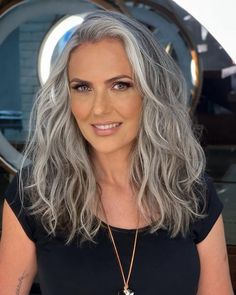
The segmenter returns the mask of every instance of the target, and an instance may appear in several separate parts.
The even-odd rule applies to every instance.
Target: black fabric
[[[101,227],[95,239],[97,243],[85,242],[80,248],[79,243],[79,237],[66,247],[64,236],[48,237],[42,226],[35,221],[33,217],[28,215],[25,209],[21,210],[21,204],[18,192],[18,178],[16,177],[5,192],[5,197],[29,238],[35,242],[37,251],[38,273],[42,295],[99,295],[118,294],[118,290],[122,289],[123,281],[113,248],[108,236],[107,227]],[[216,193],[211,180],[207,178],[208,191],[206,212],[208,216],[191,224],[188,236],[184,238],[180,235],[171,239],[167,231],[162,228],[152,235],[148,231],[148,227],[140,229],[132,274],[130,280],[130,288],[135,291],[135,295],[171,295],[175,294],[188,295],[195,295],[197,291],[200,269],[200,263],[196,245],[206,237],[222,211],[223,206]],[[112,227],[114,236],[125,272],[127,277],[135,231]]]
[[[32,241],[36,242],[36,236],[34,239],[35,226],[35,222],[33,218],[29,215],[27,211],[24,207],[28,205],[30,203],[26,202],[26,198],[24,198],[24,206],[20,205],[22,204],[21,199],[22,197],[24,197],[19,195],[19,175],[17,174],[13,179],[7,189],[4,195],[5,198],[13,211],[18,219],[22,227],[27,235]]]

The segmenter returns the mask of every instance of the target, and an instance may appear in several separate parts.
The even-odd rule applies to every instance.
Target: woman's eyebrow
[[[129,76],[127,75],[119,75],[114,77],[113,77],[105,81],[106,84],[110,83],[118,79],[125,78],[133,79]],[[83,80],[77,77],[74,78],[69,81],[70,83],[75,82],[80,82],[82,83],[93,84],[89,81]]]

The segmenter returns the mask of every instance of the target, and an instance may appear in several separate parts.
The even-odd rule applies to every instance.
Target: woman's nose
[[[95,115],[99,115],[108,113],[110,112],[112,107],[111,104],[111,100],[109,94],[106,92],[108,91],[100,91],[96,93],[95,93],[94,97],[93,112]]]

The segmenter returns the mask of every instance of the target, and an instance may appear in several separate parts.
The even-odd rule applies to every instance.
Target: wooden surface
[[[0,15],[2,14],[14,5],[18,3],[24,1],[22,0],[0,0]]]
[[[236,245],[227,245],[227,248],[229,260],[230,271],[232,283],[233,285],[233,289],[236,290]]]

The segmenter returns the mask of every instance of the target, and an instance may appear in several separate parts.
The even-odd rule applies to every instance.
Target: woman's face
[[[139,121],[141,113],[142,99],[133,81],[132,69],[121,41],[114,38],[107,38],[95,43],[84,43],[74,50],[71,54],[68,67],[68,74],[71,98],[71,110],[83,135],[96,152],[105,153],[109,153],[123,150],[129,152],[133,142],[137,135],[139,126]]]

